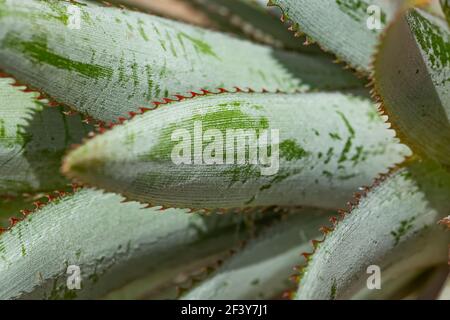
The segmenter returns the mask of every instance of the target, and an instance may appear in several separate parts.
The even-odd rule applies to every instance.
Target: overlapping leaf
[[[82,139],[93,127],[84,123],[79,115],[66,115],[62,107],[47,107],[48,100],[38,98],[40,94],[36,92],[25,92],[27,88],[23,86],[17,86],[12,78],[0,78],[0,194],[15,194],[23,192],[32,192],[58,189],[63,187],[69,182],[59,174],[61,158],[71,144],[80,143]]]
[[[288,30],[286,26],[279,21],[280,13],[278,9],[266,7],[267,1],[241,0],[190,0],[192,3],[197,4],[198,9],[207,13],[210,18],[219,23],[219,27],[226,31],[229,30],[238,34],[243,34],[259,42],[267,43],[273,46],[283,48],[287,48],[305,52],[315,53],[319,53],[320,49],[316,46],[307,46],[303,45],[305,38],[297,38]]]
[[[344,299],[367,289],[368,279],[375,271],[366,272],[369,266],[379,267],[381,272],[381,289],[390,282],[439,263],[446,263],[447,255],[448,233],[442,231],[437,221],[447,214],[450,209],[450,175],[431,160],[423,162],[414,162],[390,175],[385,180],[378,183],[335,228],[309,259],[309,263],[303,273],[296,299]]]
[[[448,166],[450,165],[450,34],[448,25],[444,21],[425,12],[417,9],[408,12],[389,27],[382,41],[374,63],[374,74],[375,90],[382,102],[391,122],[410,146],[419,153],[427,155]]]
[[[378,173],[387,172],[389,167],[402,161],[409,153],[409,149],[398,143],[393,131],[388,129],[372,103],[368,99],[335,93],[316,93],[291,95],[269,94],[225,94],[209,95],[165,105],[139,116],[89,141],[69,154],[62,169],[71,178],[112,191],[118,192],[132,199],[164,206],[203,208],[279,205],[306,205],[333,208],[343,206],[358,186],[369,184]]]
[[[260,227],[269,223],[277,216],[268,212],[261,214],[257,212],[242,214],[236,213],[224,214],[212,213],[207,215],[196,212],[190,214],[181,209],[169,209],[161,212],[158,208],[144,208],[136,202],[121,203],[122,197],[88,189],[84,189],[57,199],[29,215],[0,236],[0,299],[21,298],[45,298],[49,299],[90,298],[98,298],[110,291],[148,273],[152,274],[154,280],[148,283],[148,290],[152,291],[171,283],[176,275],[211,262],[219,254],[234,247],[253,233],[257,233]],[[71,290],[67,286],[67,268],[72,265],[79,267],[81,272],[81,290]]]
[[[326,212],[310,209],[304,209],[303,212],[290,215],[280,223],[272,227],[251,242],[242,250],[229,259],[209,277],[181,298],[194,300],[227,299],[269,299],[281,297],[283,292],[292,289],[292,282],[288,280],[287,275],[292,274],[293,266],[306,262],[299,256],[299,252],[306,251],[310,245],[309,241],[320,235],[319,228],[327,222],[331,212]]]
[[[239,40],[226,35],[144,14],[112,7],[103,7],[95,3],[80,1],[76,3],[61,1],[12,0],[0,3],[0,66],[21,80],[49,94],[57,100],[102,121],[115,121],[121,116],[128,116],[128,112],[137,112],[140,107],[147,107],[152,100],[203,89],[229,88],[238,87],[244,88],[290,91],[317,89],[340,89],[360,87],[360,82],[349,73],[345,72],[325,58],[285,52]],[[79,11],[79,21],[68,12]]]
[[[367,74],[370,69],[370,62],[376,46],[380,32],[395,14],[398,5],[404,1],[368,0],[271,0],[269,5],[277,5],[282,9],[284,18],[292,21],[294,29],[300,32],[304,32],[310,39],[317,42],[322,48],[335,54],[341,59],[356,69]]]

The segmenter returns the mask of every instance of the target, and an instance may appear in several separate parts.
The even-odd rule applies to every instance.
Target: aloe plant
[[[322,212],[318,210],[304,209],[307,211],[291,214],[248,244],[243,250],[237,253],[229,259],[208,277],[196,285],[192,285],[192,289],[188,291],[181,298],[186,299],[251,299],[256,297],[260,299],[268,299],[280,297],[287,287],[293,287],[286,275],[292,272],[292,266],[305,264],[305,259],[297,253],[309,249],[309,239],[318,237],[319,228],[331,216],[331,212]],[[292,228],[292,225],[298,225],[298,228]]]
[[[383,299],[420,296],[424,275],[435,276],[448,261],[450,199],[450,93],[449,1],[317,0],[282,0],[260,1],[184,0],[186,4],[208,18],[216,31],[99,1],[0,0],[0,299],[164,299],[268,299],[286,297],[297,299]],[[134,0],[126,0],[128,6],[140,5]]]
[[[450,165],[449,159],[450,127],[450,89],[450,29],[446,22],[423,11],[417,10],[411,10],[405,16],[391,25],[380,46],[374,64],[374,77],[375,88],[383,107],[400,134],[415,151],[437,160],[445,165]],[[402,84],[403,95],[398,95],[392,91],[393,80]],[[414,96],[414,104],[410,102]],[[400,46],[403,50],[397,50]],[[403,64],[397,64],[400,60]],[[403,54],[407,51],[408,55]]]

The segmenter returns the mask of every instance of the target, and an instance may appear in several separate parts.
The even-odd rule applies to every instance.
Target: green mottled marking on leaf
[[[183,32],[179,32],[177,36],[181,43],[182,39],[186,39],[190,41],[194,46],[197,51],[203,54],[212,56],[220,60],[220,59],[217,55],[212,49],[211,45],[200,39],[195,38]]]
[[[351,149],[352,145],[352,137],[351,137],[349,138],[348,138],[345,144],[338,161],[339,163],[343,162],[347,160],[347,155]]]
[[[345,124],[351,136],[353,137],[355,136],[355,132],[353,128],[350,124],[350,123],[344,114],[340,111],[336,111],[337,114],[341,117]]]
[[[146,33],[145,32],[144,28],[145,24],[141,19],[138,19],[138,26],[139,32],[141,36],[145,41],[149,41],[149,39]]]
[[[292,159],[298,160],[303,158],[311,154],[304,149],[295,141],[291,139],[289,139],[284,141],[279,145],[280,151],[280,156],[284,158],[289,161],[294,160]]]
[[[4,119],[0,119],[0,138],[5,138],[6,136],[6,132],[5,123]]]
[[[356,152],[354,156],[350,159],[353,161],[354,165],[358,164],[359,161],[363,159],[360,158],[362,158],[364,147],[362,146],[356,146]]]
[[[134,29],[132,25],[130,25],[132,24],[128,22],[126,23],[129,30],[130,31],[132,32]]]
[[[337,140],[341,140],[341,138],[338,133],[331,133],[330,131],[329,135],[332,139]]]
[[[5,246],[1,240],[0,243],[0,254],[3,254],[1,255],[5,254]]]
[[[146,71],[148,88],[147,91],[147,96],[146,96],[149,101],[152,97],[152,95],[154,84],[154,82],[152,78],[152,69],[150,65],[146,65],[145,67]]]
[[[63,2],[65,1],[53,0],[42,0],[56,15],[59,19],[62,22],[66,25],[68,24],[69,16],[67,8],[67,5]]]
[[[346,180],[351,179],[357,176],[357,174],[350,174],[346,175],[341,175],[337,177],[340,180]]]
[[[370,184],[371,180],[394,164],[402,161],[409,151],[394,138],[394,133],[382,121],[370,121],[367,112],[376,108],[368,99],[360,99],[337,93],[310,93],[291,95],[234,93],[230,94],[207,95],[165,105],[136,117],[89,141],[69,154],[62,168],[69,176],[93,185],[123,193],[129,198],[160,205],[205,208],[269,205],[316,205],[333,207],[344,205],[348,198],[359,186]],[[279,130],[279,141],[269,140],[267,149],[257,145],[258,158],[255,164],[249,164],[249,151],[228,146],[225,138],[227,129],[241,129],[244,133],[250,129],[260,130],[269,128]],[[204,140],[202,145],[212,148],[200,150],[192,148],[195,122],[201,123],[203,132],[210,129],[219,130],[224,140],[223,158],[231,159],[238,152],[246,159],[241,163],[207,163],[198,153],[223,147]],[[172,158],[173,151],[183,152],[182,159],[177,165]],[[172,134],[178,129],[185,129],[187,133],[178,130],[177,134],[187,134],[171,142]],[[336,140],[329,136],[328,132],[338,132],[343,140]],[[130,143],[126,136],[135,133],[134,143]],[[194,147],[199,148],[199,137],[194,135]],[[264,161],[264,153],[268,151],[268,161]],[[325,193],[333,196],[324,198]]]
[[[131,99],[135,94],[136,96],[137,91],[139,88],[140,81],[139,80],[139,67],[137,63],[135,62],[133,62],[130,67],[131,69],[131,78],[133,82],[133,90],[131,90],[128,96],[128,99]]]
[[[225,169],[224,171],[224,175],[227,176],[231,177],[231,180],[230,185],[231,185],[237,182],[245,183],[247,181],[252,178],[257,178],[261,176],[260,171],[260,169],[255,165],[248,164],[244,165],[230,165],[231,169]],[[247,201],[247,203],[251,203],[254,199],[254,197],[251,198],[251,199]]]
[[[333,175],[330,171],[326,170],[325,170],[321,172],[323,173],[322,174],[327,177],[331,179],[333,176]]]
[[[264,109],[265,108],[261,105],[257,105],[255,104],[251,106],[252,108],[259,111],[260,110]]]
[[[29,41],[24,41],[10,32],[3,41],[3,45],[8,48],[28,55],[34,62],[53,66],[60,69],[77,72],[85,76],[96,79],[101,78],[110,78],[114,71],[110,68],[80,62],[66,58],[55,53],[50,50],[47,45],[47,39],[43,37],[36,37]]]
[[[336,296],[337,286],[336,280],[334,280],[332,285],[330,289],[330,300],[335,300]]]
[[[339,116],[341,117],[344,122],[347,129],[348,129],[350,136],[346,141],[346,142],[342,151],[340,157],[338,161],[339,163],[343,162],[347,160],[347,155],[351,149],[352,145],[352,142],[355,136],[355,132],[353,128],[346,117],[342,112],[338,111],[336,111]]]
[[[119,74],[119,83],[126,83],[127,79],[126,74],[125,59],[123,54],[120,59],[118,68]]]
[[[269,183],[264,185],[260,187],[259,191],[264,191],[269,189],[273,187],[276,183],[279,183],[292,176],[301,172],[301,169],[296,168],[294,169],[286,169],[282,168],[269,182]]]
[[[82,8],[81,9],[81,17],[84,23],[91,25],[95,24],[90,14]],[[81,4],[80,4],[81,7],[85,6]]]
[[[334,154],[334,148],[332,147],[330,147],[327,151],[325,160],[324,161],[325,164],[327,164],[331,161],[332,157]]]
[[[240,108],[241,101],[235,101],[218,105],[219,108],[214,108],[214,111],[207,111],[214,106],[206,107],[206,114],[197,114],[181,122],[171,124],[164,128],[159,138],[159,142],[147,153],[142,158],[154,161],[166,161],[171,159],[171,153],[175,145],[178,143],[171,140],[171,136],[174,131],[181,128],[186,129],[193,135],[194,125],[196,121],[201,121],[203,130],[216,129],[221,130],[223,134],[229,129],[258,130],[267,129],[269,125],[268,119],[264,117],[254,117],[243,112]],[[234,177],[245,177],[253,170],[232,168],[230,172]]]
[[[45,19],[53,21],[58,21],[67,26],[69,20],[69,16],[67,10],[67,6],[64,6],[64,1],[54,0],[42,0],[41,2],[45,5],[50,9],[51,13],[46,12],[43,10],[40,12],[28,12],[12,10],[7,4],[6,0],[2,0],[0,3],[0,19],[4,17],[11,16],[19,18],[24,18],[28,19],[33,22],[37,19]]]
[[[410,25],[412,30],[414,33],[416,38],[422,49],[427,55],[433,69],[439,70],[441,69],[450,67],[450,40],[447,34],[416,11],[412,10],[411,14],[413,18]],[[450,81],[450,78],[446,80]]]
[[[416,218],[417,217],[411,217],[410,219],[406,220],[400,221],[400,226],[395,230],[391,232],[391,233],[395,240],[395,245],[397,245],[400,241],[403,236],[413,227],[413,223]]]

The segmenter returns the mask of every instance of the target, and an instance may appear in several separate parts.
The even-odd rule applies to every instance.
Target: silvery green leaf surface
[[[385,172],[410,154],[409,149],[399,143],[370,100],[340,93],[314,93],[290,95],[274,94],[224,94],[208,95],[160,106],[91,139],[68,155],[63,166],[65,174],[80,181],[108,190],[118,192],[133,200],[167,206],[198,208],[220,208],[280,205],[304,205],[329,208],[342,207],[360,185],[368,185],[380,173]]]
[[[241,87],[261,91],[265,89],[271,91],[281,90],[289,92],[319,89],[329,90],[361,88],[361,82],[350,73],[335,65],[325,57],[285,52],[231,37],[231,36],[141,13],[113,7],[105,7],[98,3],[80,0],[76,3],[61,1],[12,0],[0,2],[0,67],[17,78],[47,93],[58,101],[100,120],[110,122],[150,105],[155,100],[202,89],[208,89]]]
[[[81,189],[72,194],[66,195],[51,202],[32,213],[0,235],[0,298],[51,299],[98,298],[145,274],[152,273],[153,279],[148,284],[148,291],[156,290],[170,283],[178,274],[213,262],[217,255],[233,248],[252,234],[257,232],[259,227],[269,223],[275,219],[275,215],[268,212],[263,214],[257,212],[242,214],[231,212],[222,214],[214,213],[207,214],[198,212],[190,213],[182,209],[169,209],[162,211],[157,208],[146,208],[135,202],[123,202],[123,198],[114,194],[104,193],[90,189]],[[68,286],[70,274],[66,274],[69,266],[79,267],[81,283],[81,290],[73,290]]]
[[[382,290],[384,284],[428,267],[447,262],[449,236],[437,222],[447,214],[450,208],[448,200],[450,193],[450,175],[438,165],[430,161],[411,163],[407,166],[389,175],[382,181],[377,183],[327,236],[309,260],[308,266],[304,269],[296,297],[298,299],[346,299],[366,288],[376,270],[368,272],[368,266],[379,267]]]

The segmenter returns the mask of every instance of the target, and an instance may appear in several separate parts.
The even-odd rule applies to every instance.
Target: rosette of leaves
[[[449,158],[449,96],[450,62],[448,1],[318,0],[271,0],[268,4],[277,6],[279,11],[265,7],[264,1],[232,0],[186,1],[185,6],[214,23],[223,33],[99,1],[0,0],[0,231],[0,299],[138,298],[143,299],[176,298],[178,292],[183,299],[268,299],[282,296],[300,299],[383,299],[416,295],[448,259],[448,225],[450,187]],[[382,272],[378,290],[370,290],[368,269]],[[225,143],[227,130],[250,142],[250,146]],[[158,13],[184,21],[183,14],[171,14],[170,2],[158,8]],[[69,286],[67,270],[80,270],[79,277]],[[145,1],[126,0],[128,6],[145,6]],[[188,138],[175,140],[173,134],[181,130]],[[252,142],[259,147],[251,163]],[[200,128],[201,139],[191,137]],[[279,13],[283,22],[273,19]],[[174,161],[174,154],[183,161]]]

